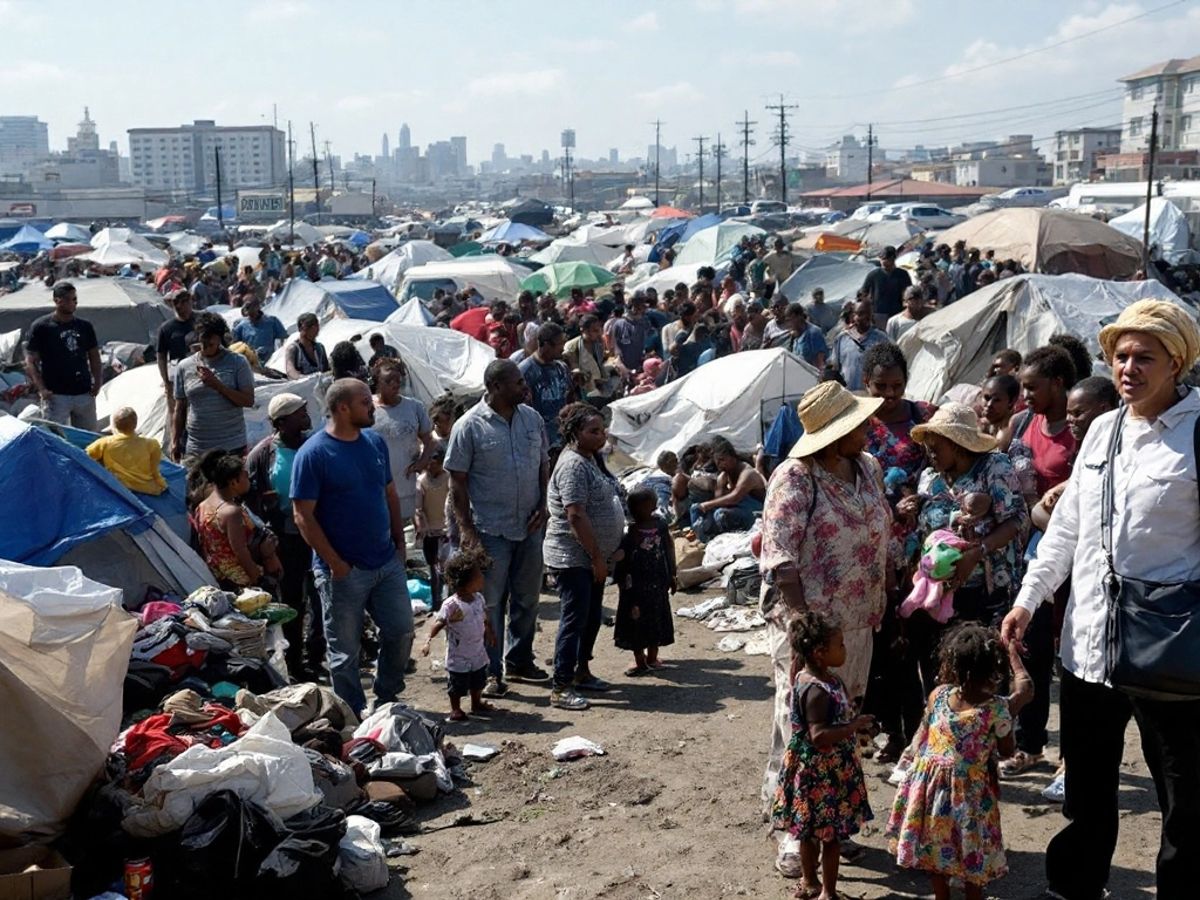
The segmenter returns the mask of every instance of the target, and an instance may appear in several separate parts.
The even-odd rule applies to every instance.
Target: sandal
[[[1001,761],[999,765],[999,773],[1001,777],[1010,778],[1021,775],[1035,768],[1045,761],[1042,753],[1033,754],[1018,750],[1009,759]]]
[[[471,714],[488,713],[492,713],[501,711],[499,707],[485,700],[481,700],[478,704],[472,705]]]
[[[465,711],[459,710],[451,713],[445,720],[448,723],[462,722],[468,720],[469,716]]]
[[[660,669],[667,668],[667,663],[661,659],[657,659],[652,662],[650,661],[647,662],[648,667],[655,670]]]
[[[623,674],[627,677],[638,677],[643,676],[649,673],[650,669],[648,666],[633,665],[625,670]]]

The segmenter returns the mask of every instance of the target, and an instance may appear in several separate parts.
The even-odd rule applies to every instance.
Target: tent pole
[[[1153,187],[1155,156],[1157,144],[1157,130],[1158,120],[1157,103],[1152,110],[1149,146],[1145,210],[1143,234],[1143,258],[1142,263],[1143,277],[1147,277],[1150,260],[1150,228],[1152,191]]]

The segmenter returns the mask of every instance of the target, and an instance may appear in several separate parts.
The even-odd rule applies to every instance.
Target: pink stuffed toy
[[[925,609],[935,621],[945,624],[953,616],[953,591],[945,590],[945,582],[951,578],[957,565],[969,543],[953,531],[940,529],[931,533],[924,542],[923,553],[913,580],[913,589],[899,608],[899,614],[906,618],[919,609]]]

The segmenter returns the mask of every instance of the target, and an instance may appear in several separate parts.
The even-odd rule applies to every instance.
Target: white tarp
[[[562,262],[584,262],[604,268],[620,255],[621,250],[598,243],[590,243],[572,236],[554,240],[545,248],[531,255],[529,259],[544,266]]]
[[[335,319],[323,327],[319,339],[329,351],[339,342],[357,336],[356,347],[365,360],[373,354],[369,344],[370,335],[382,334],[386,344],[397,349],[408,370],[409,378],[404,393],[427,405],[446,391],[459,398],[476,397],[483,393],[483,374],[487,366],[495,357],[494,349],[469,336],[453,330],[391,322],[378,322],[347,319]],[[281,348],[270,358],[269,368],[282,369],[285,349]]]
[[[76,288],[78,299],[77,316],[91,323],[101,344],[113,341],[133,342],[145,345],[153,339],[162,323],[173,317],[172,310],[152,287],[132,279],[116,278],[67,278]],[[52,289],[41,282],[34,282],[0,298],[0,332],[28,328],[35,319],[54,312]]]
[[[657,455],[665,449],[680,453],[691,445],[718,435],[725,437],[740,451],[754,451],[782,404],[797,402],[804,392],[819,382],[817,370],[787,351],[778,348],[737,353],[712,361],[684,377],[648,393],[627,397],[611,404],[612,420],[609,431],[619,448],[644,465],[654,465]]]
[[[743,237],[765,236],[766,230],[744,223],[728,221],[702,229],[689,238],[675,257],[675,265],[699,264],[716,265],[729,260],[733,251]]]
[[[397,290],[405,273],[412,268],[432,262],[450,261],[455,258],[449,252],[428,240],[413,240],[406,242],[375,262],[349,276],[349,279],[369,279],[377,281],[393,292]]]
[[[1141,299],[1159,299],[1182,304],[1177,296],[1158,281],[1113,282],[1076,274],[1058,275],[1027,274],[1005,279],[984,287],[958,301],[925,317],[908,331],[898,344],[908,359],[910,371],[907,393],[910,398],[935,402],[954,384],[980,382],[996,352],[1007,347],[1025,354],[1046,343],[1051,335],[1064,332],[1078,336],[1094,355],[1099,351],[1097,336],[1101,326],[1115,319],[1125,307]]]
[[[627,290],[637,289],[642,290],[653,287],[660,296],[668,289],[673,289],[677,283],[685,283],[690,288],[698,279],[699,269],[705,267],[703,263],[686,264],[682,265],[677,263],[666,269],[658,269],[655,264],[653,273],[644,278],[631,277],[624,279]]]
[[[839,311],[847,300],[855,299],[857,292],[863,285],[866,278],[876,267],[870,264],[852,261],[833,254],[819,254],[801,264],[776,292],[781,293],[791,302],[810,303],[813,289],[820,287],[824,290],[825,302]]]
[[[59,833],[104,765],[107,753],[121,726],[123,683],[138,622],[121,608],[122,591],[89,579],[74,567],[41,568],[0,560],[0,701],[5,724],[0,733],[0,844],[45,840]]]
[[[1157,249],[1157,255],[1173,265],[1186,261],[1191,255],[1189,227],[1184,213],[1170,200],[1164,197],[1153,197],[1150,204],[1150,246]],[[1144,234],[1145,227],[1146,205],[1144,204],[1135,209],[1108,221],[1110,226],[1140,241]]]
[[[488,301],[496,298],[512,301],[520,292],[520,282],[530,274],[530,270],[512,263],[497,255],[428,263],[411,268],[405,273],[398,295],[401,299],[406,299],[414,285],[420,282],[437,282],[452,281],[459,291],[473,286]]]
[[[434,324],[435,318],[418,296],[414,296],[399,305],[395,312],[389,315],[385,321],[418,326],[430,326]]]

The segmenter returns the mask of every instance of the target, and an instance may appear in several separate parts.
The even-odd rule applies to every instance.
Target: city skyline
[[[791,155],[817,152],[874,121],[883,151],[1000,138],[1015,132],[1046,140],[1061,128],[1119,123],[1121,90],[1115,79],[1164,57],[1193,55],[1200,46],[1200,7],[1183,1],[1132,3],[1071,0],[1052,5],[1014,0],[996,20],[972,19],[947,0],[847,3],[830,0],[695,0],[657,9],[618,0],[603,7],[580,6],[561,21],[528,21],[545,5],[515,0],[499,18],[480,3],[478,19],[438,16],[439,8],[363,4],[340,26],[309,0],[203,6],[217,20],[231,21],[219,57],[241,61],[228,78],[215,67],[203,78],[165,41],[139,48],[140,73],[113,66],[112,48],[128,41],[121,23],[58,18],[46,29],[49,13],[30,0],[0,0],[0,10],[23,49],[0,66],[0,114],[37,116],[48,123],[51,150],[64,149],[86,103],[105,147],[115,139],[123,154],[129,152],[129,128],[172,128],[206,117],[229,127],[291,122],[302,131],[314,120],[319,147],[329,140],[335,156],[378,155],[381,132],[393,139],[407,122],[416,147],[465,136],[471,166],[489,159],[492,146],[503,143],[511,156],[557,154],[560,131],[576,129],[579,157],[604,160],[615,147],[621,159],[643,156],[653,141],[653,119],[663,118],[663,143],[686,155],[696,134],[721,135],[733,154],[739,153],[735,123],[747,110],[756,121],[754,157],[768,162],[772,154],[769,103],[793,103]],[[135,0],[126,15],[152,14],[161,29],[185,32],[199,4],[163,8]]]

